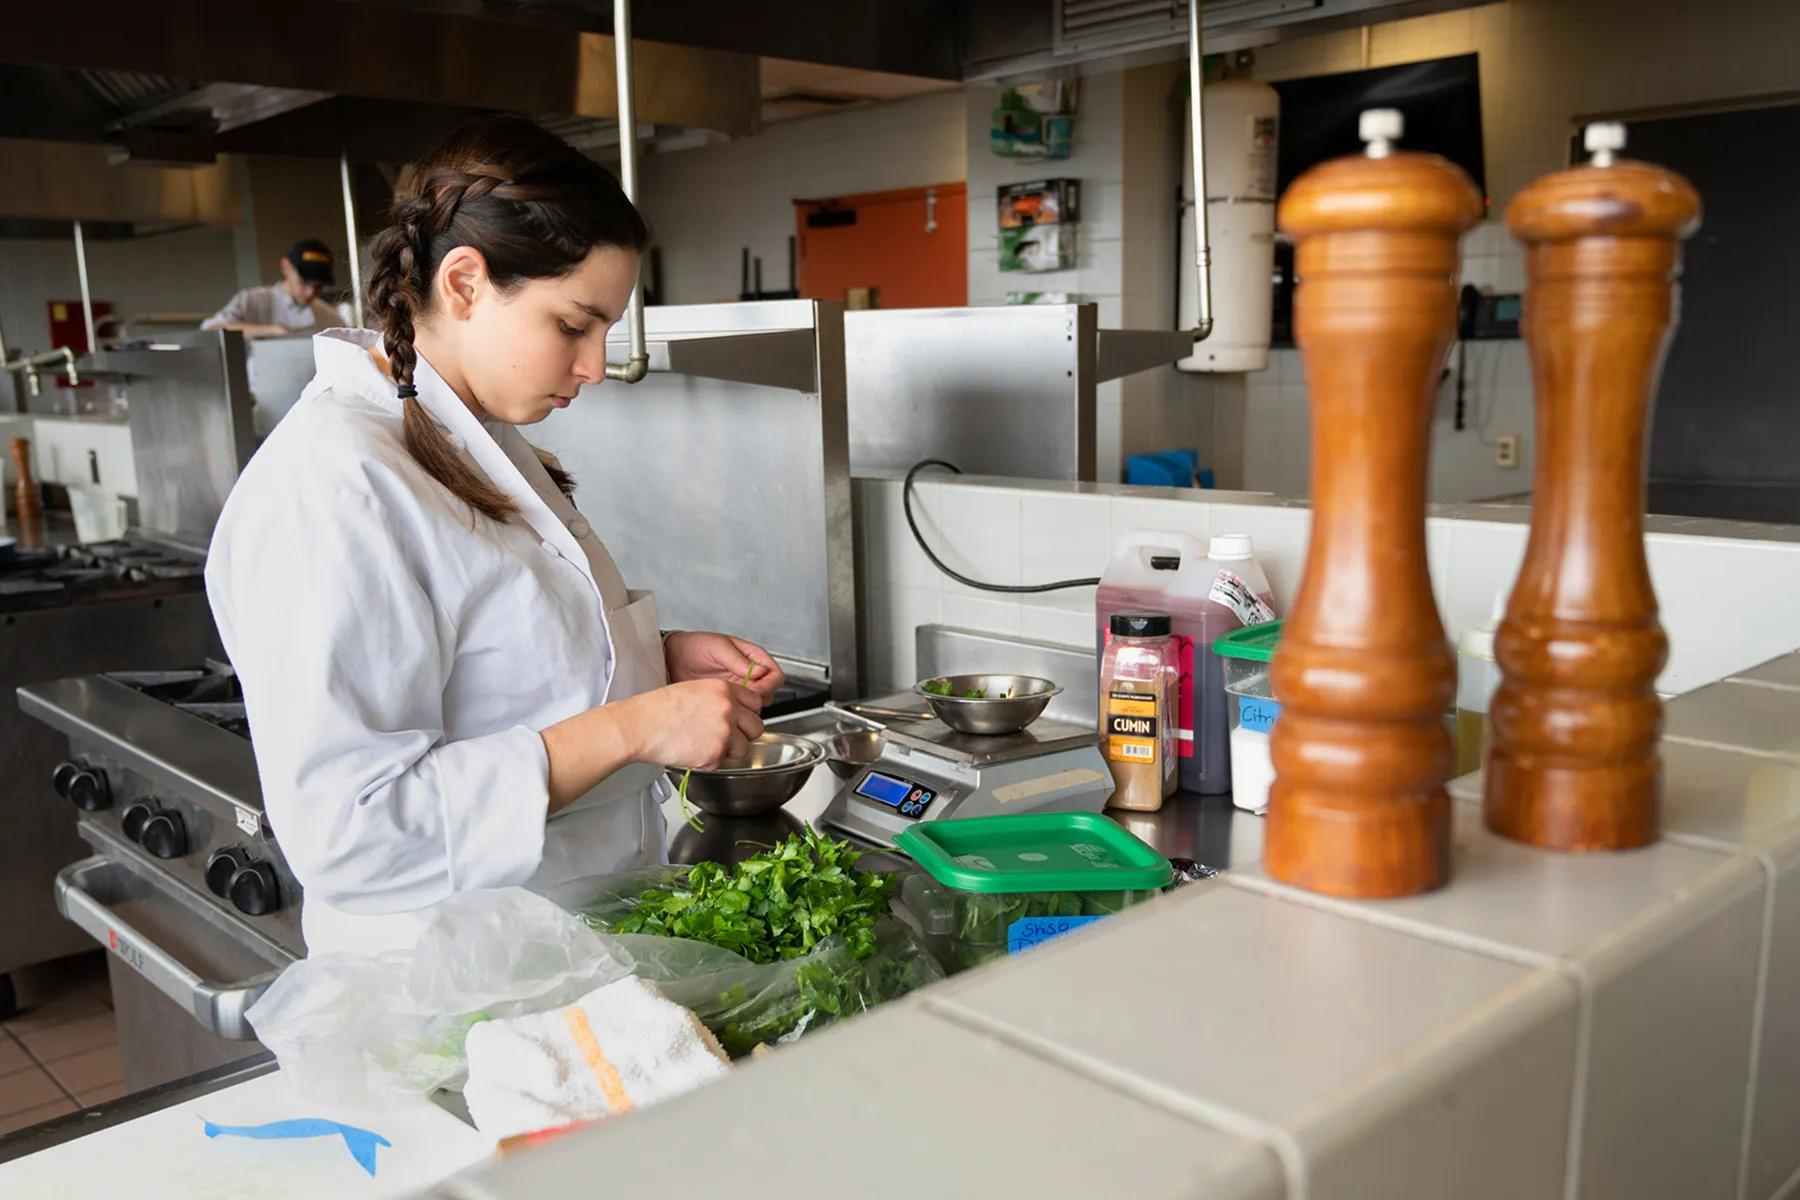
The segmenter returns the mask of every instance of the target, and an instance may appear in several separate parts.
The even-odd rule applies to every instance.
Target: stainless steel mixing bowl
[[[941,677],[923,681],[912,690],[924,699],[938,719],[957,732],[980,735],[1001,735],[1019,732],[1036,720],[1062,688],[1049,679],[1005,674],[968,674]],[[926,684],[947,685],[950,695],[941,695],[926,690]],[[963,695],[973,691],[985,693],[979,697]]]
[[[802,789],[815,766],[826,758],[826,750],[812,739],[767,731],[750,744],[749,752],[744,758],[723,760],[715,770],[692,770],[686,792],[689,802],[705,813],[736,817],[761,815],[781,808]],[[670,768],[669,776],[678,788],[685,771]]]

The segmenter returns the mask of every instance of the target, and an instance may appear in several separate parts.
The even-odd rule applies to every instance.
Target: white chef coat
[[[244,289],[233,295],[221,309],[202,323],[201,329],[208,330],[228,324],[280,325],[296,333],[329,328],[340,319],[340,310],[317,298],[306,304],[296,303],[281,283]]]
[[[247,466],[224,507],[210,548],[205,583],[221,637],[242,682],[267,814],[278,844],[305,890],[303,925],[309,950],[367,953],[411,945],[438,902],[454,891],[519,884],[540,888],[588,874],[664,860],[661,802],[670,786],[656,766],[629,765],[546,822],[548,761],[539,730],[595,706],[667,683],[653,596],[628,592],[611,557],[516,428],[477,418],[421,357],[414,376],[420,402],[463,455],[517,503],[520,516],[503,525],[478,516],[421,468],[406,449],[396,387],[368,355],[375,333],[337,329],[314,337],[317,376]]]

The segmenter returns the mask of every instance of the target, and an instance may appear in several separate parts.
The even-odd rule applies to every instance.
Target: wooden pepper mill
[[[1646,424],[1675,315],[1681,241],[1698,227],[1699,197],[1682,177],[1654,166],[1614,159],[1624,144],[1623,126],[1597,123],[1585,131],[1592,164],[1542,177],[1522,191],[1508,208],[1508,227],[1526,247],[1527,280],[1521,326],[1533,363],[1537,408],[1537,450],[1531,527],[1526,556],[1495,641],[1502,679],[1491,706],[1492,733],[1484,783],[1484,821],[1495,833],[1542,847],[1572,851],[1628,849],[1656,840],[1660,811],[1662,706],[1652,687],[1668,655],[1643,543]]]
[[[1398,112],[1374,109],[1361,117],[1367,154],[1321,164],[1296,181],[1279,203],[1279,224],[1296,242],[1295,335],[1305,360],[1312,407],[1312,531],[1306,566],[1270,675],[1283,710],[1271,736],[1274,770],[1265,838],[1265,868],[1277,879],[1311,891],[1346,897],[1389,897],[1429,890],[1446,882],[1449,864],[1451,743],[1443,718],[1453,699],[1455,670],[1428,576],[1424,527],[1429,433],[1438,381],[1455,330],[1459,238],[1482,218],[1482,197],[1462,172],[1439,156],[1393,152],[1402,128]]]
[[[9,444],[15,467],[15,509],[20,527],[20,543],[27,548],[36,548],[41,545],[43,530],[42,504],[39,488],[32,473],[30,451],[30,438],[12,438]]]

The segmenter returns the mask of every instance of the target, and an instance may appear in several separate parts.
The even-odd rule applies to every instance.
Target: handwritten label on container
[[[1008,929],[1008,952],[1014,954],[1073,932],[1096,921],[1103,920],[1104,916],[1027,917],[1014,922]]]
[[[1238,699],[1240,726],[1244,729],[1260,733],[1269,733],[1281,712],[1281,703],[1272,700],[1241,696]]]

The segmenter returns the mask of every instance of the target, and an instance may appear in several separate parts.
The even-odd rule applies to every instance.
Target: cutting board
[[[412,1195],[466,1168],[490,1160],[495,1142],[426,1100],[398,1108],[354,1109],[314,1104],[301,1098],[278,1070],[219,1091],[62,1144],[0,1166],[0,1195],[9,1200],[70,1200],[74,1197],[129,1196],[136,1200],[374,1200]],[[377,1134],[392,1145],[375,1147],[373,1177],[356,1161],[344,1137],[337,1134],[288,1140],[206,1135],[206,1123],[244,1128],[282,1121],[322,1118]]]

